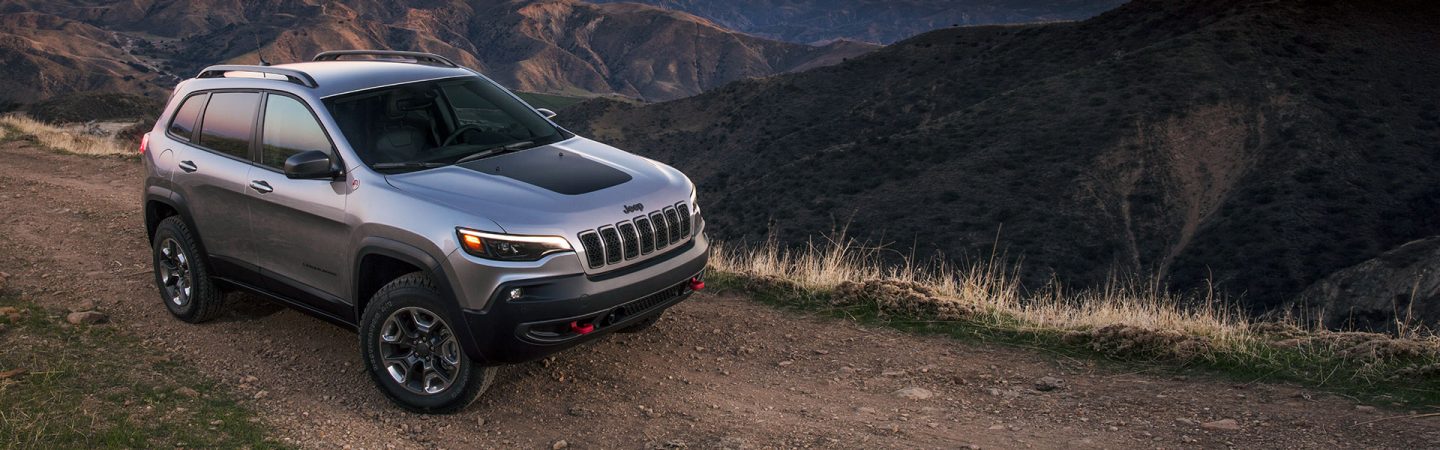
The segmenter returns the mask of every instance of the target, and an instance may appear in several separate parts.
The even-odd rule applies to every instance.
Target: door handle
[[[184,171],[188,173],[192,173],[198,171],[198,166],[192,161],[188,160],[184,160],[179,163],[179,168]]]
[[[262,194],[270,193],[274,190],[268,182],[261,180],[253,180],[250,184],[251,188]]]

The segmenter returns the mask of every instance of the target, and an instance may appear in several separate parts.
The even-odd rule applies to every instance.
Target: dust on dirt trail
[[[919,336],[778,310],[738,296],[699,295],[673,309],[648,333],[612,336],[538,362],[505,367],[491,390],[472,407],[452,416],[423,416],[404,412],[388,403],[363,372],[355,334],[249,295],[231,295],[225,315],[211,323],[190,326],[169,317],[152,284],[139,200],[142,168],[135,160],[60,155],[20,142],[0,143],[0,271],[10,272],[10,290],[52,308],[91,299],[113,317],[111,325],[148,343],[135,352],[163,351],[232,386],[257,408],[282,441],[309,448],[478,448],[501,447],[550,448],[562,440],[571,448],[699,447],[703,448],[840,447],[960,448],[1185,447],[1431,447],[1440,441],[1440,417],[1379,420],[1408,412],[1360,407],[1343,397],[1267,383],[1238,384],[1199,375],[1187,378],[1155,373],[1120,373],[1089,361],[1056,357],[1045,352]]]

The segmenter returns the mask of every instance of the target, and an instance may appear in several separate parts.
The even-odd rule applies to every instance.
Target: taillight
[[[143,134],[140,143],[138,152],[143,155],[147,150],[149,138],[149,133]]]

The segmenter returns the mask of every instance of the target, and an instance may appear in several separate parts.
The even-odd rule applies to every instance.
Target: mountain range
[[[935,29],[958,26],[1064,21],[1085,19],[1122,4],[1126,0],[596,0],[601,3],[620,2],[638,2],[691,13],[708,19],[728,28],[768,38],[801,43],[822,43],[842,39],[887,44]]]
[[[1440,64],[1440,3],[1417,0],[1342,1],[1138,0],[1085,21],[1037,25],[963,27],[930,32],[837,65],[761,79],[741,80],[690,98],[645,106],[593,99],[561,112],[561,121],[582,133],[675,165],[697,180],[711,232],[732,242],[806,244],[820,232],[848,225],[849,235],[908,254],[954,262],[988,257],[994,248],[1020,262],[1027,287],[1040,287],[1057,281],[1071,288],[1099,287],[1118,277],[1174,291],[1221,295],[1257,312],[1275,309],[1328,274],[1373,258],[1410,241],[1440,235]]]
[[[141,0],[117,2],[74,0],[7,0],[0,3],[0,58],[7,62],[0,72],[0,99],[26,103],[67,92],[102,91],[165,95],[177,80],[189,77],[206,65],[224,62],[256,63],[261,55],[271,62],[302,61],[322,50],[357,48],[402,49],[439,53],[483,72],[512,89],[577,95],[614,94],[648,100],[664,100],[692,95],[737,79],[759,77],[831,64],[873,50],[876,46],[843,40],[815,46],[769,40],[726,29],[696,15],[637,4],[595,4],[572,0],[510,1],[437,0],[420,2],[294,0],[228,1]]]

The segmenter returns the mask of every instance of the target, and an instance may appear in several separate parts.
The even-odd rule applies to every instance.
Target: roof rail
[[[231,72],[247,72],[263,74],[285,76],[287,81],[311,88],[315,88],[319,85],[312,76],[302,71],[268,66],[246,65],[217,65],[206,67],[195,78],[222,78]]]
[[[459,66],[449,59],[436,54],[420,52],[385,50],[339,50],[337,51],[328,51],[317,54],[312,61],[337,61],[346,56],[368,56],[384,58],[384,57],[412,59],[417,63],[459,68]]]

